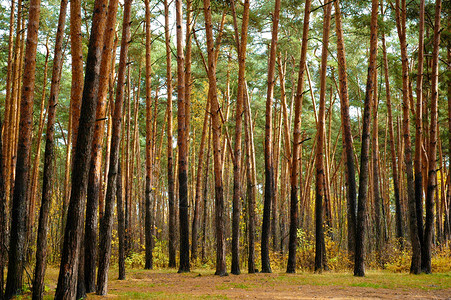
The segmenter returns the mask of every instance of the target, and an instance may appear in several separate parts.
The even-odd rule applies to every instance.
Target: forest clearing
[[[113,267],[109,277],[109,294],[105,296],[98,296],[94,294],[88,294],[88,299],[252,299],[379,299],[449,299],[451,295],[451,272],[445,273],[415,276],[405,273],[394,273],[387,271],[369,271],[366,277],[354,277],[351,272],[329,272],[321,274],[313,274],[309,272],[303,272],[296,274],[287,274],[282,270],[276,270],[271,274],[245,274],[238,276],[231,275],[224,277],[213,276],[214,270],[204,269],[193,269],[191,273],[178,274],[173,270],[145,270],[131,269],[126,280],[117,280],[118,272],[117,268]],[[49,268],[46,282],[47,287],[44,299],[53,299],[58,270],[54,268]],[[28,299],[29,295],[25,294],[22,299]]]
[[[451,299],[451,1],[435,0],[269,0],[1,0],[0,15],[0,300],[18,298],[92,299],[203,298],[405,298]]]

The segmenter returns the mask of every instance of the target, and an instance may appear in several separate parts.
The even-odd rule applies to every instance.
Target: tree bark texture
[[[326,254],[324,246],[324,231],[323,208],[323,200],[325,196],[324,152],[325,138],[325,116],[326,88],[327,90],[326,80],[328,48],[331,16],[332,4],[330,3],[324,7],[324,15],[323,32],[321,61],[320,78],[320,93],[318,117],[317,128],[316,168],[316,177],[315,216],[315,271],[320,273],[325,269],[324,258]]]
[[[40,0],[31,0],[29,3],[29,14],[25,54],[24,71],[22,81],[22,88],[20,106],[20,115],[19,132],[17,150],[17,155],[14,190],[11,206],[11,224],[10,237],[8,262],[8,273],[5,291],[5,298],[9,299],[22,292],[22,283],[24,267],[26,236],[27,206],[28,208],[27,194],[32,136],[33,122],[33,106],[35,82],[36,64],[36,55],[38,39],[38,35],[40,11]]]
[[[362,122],[362,140],[360,163],[360,171],[357,210],[357,214],[355,234],[355,251],[354,272],[354,276],[365,276],[365,271],[364,261],[365,259],[365,235],[366,228],[365,221],[368,198],[369,172],[370,121],[373,96],[375,85],[377,62],[377,23],[379,3],[378,0],[372,0],[370,44],[370,53],[364,107]]]
[[[401,6],[399,0],[397,0],[395,9],[396,15],[398,36],[400,41],[402,65],[402,100],[403,110],[402,133],[404,145],[404,157],[407,179],[406,183],[408,204],[409,220],[410,235],[412,247],[412,257],[410,271],[411,273],[416,274],[421,273],[421,245],[419,236],[419,232],[417,220],[417,210],[415,198],[414,176],[413,173],[412,155],[410,131],[410,118],[409,113],[410,109],[409,90],[408,58],[407,54],[406,33],[406,0],[401,0]]]
[[[102,184],[101,178],[102,153],[104,140],[105,124],[107,108],[107,98],[109,83],[109,76],[111,67],[112,51],[114,41],[118,0],[113,0],[109,2],[103,42],[99,79],[99,87],[97,99],[96,116],[96,121],[94,127],[94,133],[92,145],[92,152],[88,178],[87,200],[84,244],[85,242],[84,267],[84,275],[86,292],[90,293],[95,291],[95,282],[97,258],[98,215],[100,188]]]
[[[224,196],[222,178],[221,139],[221,133],[220,110],[218,100],[216,78],[216,68],[212,27],[211,8],[210,0],[203,0],[203,8],[205,20],[206,34],[208,54],[208,64],[209,92],[211,103],[212,132],[213,142],[213,148],[215,183],[215,217],[216,239],[216,270],[215,275],[223,276],[227,275],[226,267],[225,246],[224,210]]]
[[[183,15],[182,6],[182,0],[176,0],[176,21],[177,53],[177,73],[178,77],[177,84],[177,92],[178,108],[177,112],[178,126],[178,136],[177,141],[178,147],[178,151],[179,200],[179,213],[180,247],[180,263],[178,272],[181,273],[190,271],[190,261],[189,252],[190,248],[189,241],[189,222],[188,211],[189,207],[188,194],[188,169],[187,165],[188,161],[187,144],[186,116],[185,89],[185,76],[184,69],[185,65],[184,60],[182,22]]]
[[[438,65],[439,61],[440,29],[441,0],[436,0],[435,13],[434,35],[433,44],[432,63],[431,86],[430,120],[429,141],[429,151],[428,156],[429,160],[428,169],[428,180],[426,198],[426,217],[424,235],[424,240],[422,246],[422,257],[421,259],[422,271],[428,274],[432,272],[431,263],[434,222],[434,198],[437,187],[437,157],[438,129]]]
[[[64,37],[64,31],[68,1],[62,0],[60,5],[60,9],[53,62],[51,85],[48,106],[48,117],[46,135],[46,141],[44,157],[43,178],[42,195],[36,246],[36,262],[33,283],[33,299],[43,299],[44,291],[44,279],[46,268],[48,223],[50,208],[53,194],[52,187],[52,180],[54,173],[54,127],[56,119],[56,107],[58,103],[58,97],[60,86],[62,61],[63,53],[62,49]]]
[[[232,251],[231,274],[240,275],[239,246],[240,220],[240,203],[242,198],[241,175],[241,150],[242,128],[243,102],[245,87],[245,75],[247,38],[248,34],[249,12],[250,0],[245,0],[242,19],[241,38],[239,45],[237,45],[238,49],[239,70],[238,71],[238,86],[236,106],[235,139],[234,152],[233,179],[234,177],[233,190],[232,233]]]
[[[131,8],[132,0],[128,0],[124,2],[124,14],[122,28],[122,36],[117,81],[116,98],[114,107],[112,135],[110,155],[110,167],[108,175],[108,182],[105,203],[105,211],[100,223],[99,246],[99,265],[97,277],[97,282],[96,293],[99,295],[105,295],[107,292],[108,274],[111,251],[112,230],[114,217],[113,212],[117,190],[117,183],[119,159],[120,142],[121,138],[123,110],[125,89],[126,79],[125,81],[129,43],[130,39],[131,13]]]
[[[290,202],[290,217],[289,240],[289,250],[287,268],[287,273],[294,273],[296,269],[297,232],[298,226],[298,191],[300,191],[300,187],[298,179],[300,175],[300,150],[302,134],[301,129],[302,111],[302,107],[304,84],[304,74],[307,58],[307,50],[309,27],[311,4],[311,0],[306,0],[305,4],[302,42],[301,51],[300,65],[298,76],[298,83],[296,93],[294,109],[293,148],[291,162],[291,168],[290,183],[291,187]]]
[[[355,165],[353,143],[349,110],[349,100],[347,78],[347,71],[345,50],[340,7],[339,1],[334,2],[335,10],[336,29],[337,39],[337,52],[338,64],[339,86],[341,114],[343,142],[345,149],[345,172],[347,192],[347,199],[348,243],[348,252],[352,260],[355,249],[355,237],[356,215],[356,194],[357,188],[355,174]]]
[[[280,0],[276,0],[272,21],[272,36],[270,48],[268,70],[267,88],[266,107],[265,138],[265,182],[264,203],[262,227],[261,250],[262,273],[271,273],[269,253],[270,225],[270,219],[275,187],[274,182],[274,165],[272,149],[273,148],[272,133],[272,121],[273,98],[275,78],[275,72],[276,54],[278,38],[278,28],[281,2]]]
[[[101,50],[103,45],[103,34],[105,25],[106,13],[106,0],[96,0],[95,3],[86,66],[86,70],[81,109],[81,117],[79,122],[77,142],[74,155],[73,168],[71,183],[71,192],[68,210],[60,268],[57,287],[55,295],[55,299],[74,299],[76,296],[76,292],[78,269],[79,246],[82,238],[82,230],[89,165],[91,154],[91,148],[95,119],[95,114],[97,103],[97,96],[99,79]]]
[[[173,166],[172,133],[172,90],[173,92],[172,83],[171,58],[172,54],[170,47],[169,13],[169,5],[167,0],[164,0],[165,12],[165,32],[166,54],[166,73],[167,87],[166,85],[167,93],[167,114],[168,118],[167,121],[167,169],[168,191],[169,217],[169,267],[174,268],[176,267],[176,233],[175,198]]]
[[[153,159],[153,143],[152,116],[151,77],[151,24],[150,26],[151,19],[150,2],[149,0],[145,0],[145,13],[146,49],[145,75],[146,97],[146,172],[145,195],[145,252],[145,269],[153,269],[153,228],[152,211],[151,209],[153,197],[153,179],[152,175]]]

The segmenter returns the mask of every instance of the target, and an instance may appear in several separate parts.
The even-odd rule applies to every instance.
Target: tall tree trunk
[[[97,256],[98,213],[100,189],[102,185],[101,180],[102,155],[105,129],[105,122],[107,115],[107,98],[109,83],[109,78],[110,70],[112,66],[111,62],[112,56],[116,23],[116,17],[118,5],[118,0],[113,0],[109,2],[105,30],[103,40],[103,47],[100,67],[98,96],[97,100],[96,117],[92,147],[92,152],[88,178],[87,198],[85,232],[84,274],[85,280],[85,288],[87,293],[95,292],[95,283]]]
[[[208,56],[208,63],[209,93],[209,97],[211,101],[213,142],[214,156],[215,190],[215,214],[216,236],[216,270],[215,275],[226,276],[227,274],[226,268],[224,222],[224,201],[222,177],[221,144],[221,126],[219,113],[220,109],[218,101],[216,78],[216,68],[213,37],[210,0],[203,0],[203,6],[205,21]]]
[[[2,161],[4,173],[4,183],[5,201],[10,198],[10,192],[9,188],[10,182],[9,178],[11,173],[10,168],[10,160],[9,153],[10,145],[12,142],[9,136],[11,126],[10,123],[10,116],[13,112],[12,106],[13,102],[12,95],[12,88],[14,85],[14,62],[15,64],[14,56],[15,52],[14,45],[14,41],[15,15],[14,17],[15,9],[15,1],[11,0],[10,9],[10,19],[8,47],[7,76],[6,74],[6,85],[5,106],[2,133],[3,140],[2,147],[3,160]],[[3,296],[3,274],[0,274],[2,281],[0,287],[0,296]],[[3,256],[4,253],[2,253],[3,262],[6,261]]]
[[[9,119],[8,121],[9,129],[7,133],[6,139],[9,143],[7,155],[8,162],[7,194],[9,201],[12,202],[14,190],[16,154],[17,148],[17,131],[19,116],[20,86],[23,61],[24,37],[24,21],[22,0],[19,0],[18,5],[16,32],[16,39],[14,49],[14,60],[12,72],[13,78],[11,96],[11,110],[9,114]]]
[[[169,13],[169,5],[167,0],[164,0],[165,12],[165,33],[166,55],[167,97],[167,113],[168,117],[167,124],[167,169],[168,191],[169,213],[169,268],[176,268],[176,222],[175,213],[174,176],[173,171],[172,128],[172,90],[173,92],[172,83],[171,60],[172,53],[170,47]]]
[[[290,183],[291,187],[290,202],[290,218],[289,241],[289,253],[287,267],[287,273],[294,273],[296,269],[297,232],[298,226],[298,190],[300,190],[298,179],[300,176],[300,156],[301,132],[302,106],[304,85],[304,73],[306,65],[309,26],[311,2],[310,0],[306,0],[304,10],[304,18],[302,44],[301,53],[299,74],[294,107],[294,118],[293,141],[293,147],[291,163],[291,170]]]
[[[190,271],[189,249],[189,226],[188,207],[189,203],[188,198],[188,170],[187,165],[188,161],[187,144],[186,116],[185,113],[186,109],[185,96],[185,83],[183,43],[182,21],[183,17],[182,4],[182,0],[176,0],[176,19],[177,55],[177,72],[178,78],[177,83],[178,85],[177,90],[178,108],[177,112],[178,126],[178,135],[177,142],[178,146],[179,192],[179,215],[180,237],[180,263],[178,272],[181,273]]]
[[[185,93],[185,119],[186,135],[187,145],[186,152],[189,153],[190,145],[190,132],[191,110],[191,102],[192,84],[193,84],[191,68],[192,62],[192,33],[195,20],[193,20],[193,15],[192,0],[186,0],[186,16],[185,49],[185,67],[184,65],[185,87],[184,89]],[[191,185],[191,192],[194,192],[192,183]],[[195,197],[192,193],[190,197]],[[194,163],[192,165],[194,168]],[[193,154],[193,158],[195,157]],[[194,176],[194,174],[191,175]]]
[[[146,54],[145,76],[146,92],[146,172],[145,195],[145,252],[145,269],[153,269],[153,227],[152,212],[151,208],[152,200],[155,201],[152,191],[153,191],[153,176],[152,178],[153,156],[154,130],[152,130],[152,113],[151,106],[152,108],[151,85],[151,28],[150,21],[151,23],[150,0],[145,0],[145,14]],[[155,112],[157,109],[155,106]]]
[[[101,50],[103,46],[103,35],[105,26],[106,14],[106,0],[95,0],[94,9],[86,66],[86,70],[81,109],[81,116],[79,124],[77,142],[75,149],[71,185],[72,186],[68,210],[66,226],[57,287],[55,295],[55,299],[72,299],[76,297],[76,292],[78,269],[79,248],[82,238],[82,230],[89,165],[91,157],[91,146],[95,122],[95,114],[97,103],[97,96],[99,80]]]
[[[63,51],[62,49],[64,37],[64,31],[68,1],[62,0],[60,6],[59,18],[58,23],[53,62],[52,77],[48,106],[48,116],[46,136],[46,141],[44,157],[43,180],[42,195],[36,246],[36,262],[33,283],[33,299],[43,299],[44,289],[44,278],[46,269],[47,249],[47,244],[48,222],[50,209],[53,193],[52,186],[52,182],[54,167],[54,126],[56,118],[56,108],[58,101],[58,97],[60,86]]]
[[[232,251],[231,274],[240,275],[239,244],[240,222],[240,202],[242,197],[241,176],[241,150],[242,128],[243,102],[245,87],[245,78],[246,52],[248,31],[249,15],[249,0],[245,0],[243,14],[242,18],[241,39],[240,43],[237,45],[238,49],[239,70],[238,71],[238,85],[236,107],[235,138],[233,176],[234,177],[233,192],[232,233]]]
[[[414,156],[415,194],[416,210],[418,234],[421,246],[422,258],[422,262],[425,257],[423,225],[423,193],[424,189],[423,182],[424,178],[422,172],[422,166],[423,138],[423,125],[424,127],[423,118],[423,77],[424,45],[424,36],[425,0],[420,0],[419,17],[419,32],[418,55],[418,62],[417,87],[416,86],[417,96],[415,117],[415,149]],[[409,94],[411,99],[413,97]]]
[[[269,251],[270,223],[271,210],[274,194],[274,166],[272,149],[273,145],[272,138],[272,121],[273,97],[275,78],[275,72],[276,54],[278,38],[278,28],[281,2],[280,0],[276,0],[274,10],[272,24],[272,35],[268,68],[266,107],[265,138],[265,182],[264,203],[262,227],[261,254],[262,273],[272,273],[270,264]]]
[[[33,235],[33,230],[35,219],[36,195],[37,191],[38,179],[41,154],[41,143],[44,127],[44,123],[47,113],[45,109],[46,90],[47,84],[49,51],[48,46],[48,39],[45,45],[46,49],[46,53],[44,65],[43,79],[43,84],[42,88],[41,97],[40,114],[38,126],[38,130],[36,138],[36,154],[35,154],[32,168],[33,168],[30,178],[31,189],[28,191],[29,203],[28,211],[27,230],[27,261],[31,255],[31,249],[34,243],[32,235]]]
[[[6,186],[6,165],[4,164],[5,158],[4,151],[7,150],[3,147],[4,135],[6,133],[6,129],[0,119],[0,183],[0,271],[0,299],[4,299],[4,268],[6,260],[5,258],[6,254],[6,250],[4,245],[6,244],[7,220],[7,211]]]
[[[211,99],[208,98],[207,101],[203,124],[201,140],[199,148],[196,181],[195,192],[194,211],[193,216],[192,231],[192,235],[191,260],[194,261],[197,259],[198,237],[198,233],[200,209],[200,200],[202,196],[201,193],[202,178],[203,162],[204,158],[205,144],[207,136],[207,130],[209,126],[210,105]],[[206,182],[207,177],[203,178]]]
[[[377,35],[378,29],[377,24],[379,0],[372,0],[372,5],[370,29],[370,53],[364,107],[362,122],[362,140],[360,164],[360,171],[357,210],[357,214],[355,234],[355,253],[354,276],[365,276],[365,270],[364,263],[365,259],[365,247],[366,221],[366,210],[368,199],[369,165],[370,124],[371,110],[373,95],[375,89],[375,85],[377,62]]]
[[[11,225],[10,236],[8,268],[8,273],[5,294],[5,298],[9,299],[22,292],[22,284],[25,254],[27,209],[28,205],[27,198],[31,145],[32,140],[33,108],[36,65],[36,55],[38,35],[40,11],[40,0],[30,0],[29,14],[25,55],[24,71],[22,81],[22,92],[20,104],[20,116],[15,183],[12,201]]]
[[[248,219],[248,273],[256,273],[255,262],[255,213],[256,193],[257,195],[256,187],[255,156],[255,152],[253,140],[253,129],[249,99],[247,86],[246,84],[245,95],[245,117],[244,121],[245,133],[245,139],[247,155],[247,197]]]
[[[347,199],[348,243],[348,253],[351,259],[353,259],[355,248],[355,237],[356,215],[356,192],[357,190],[355,174],[355,167],[353,143],[349,110],[349,100],[347,78],[347,71],[342,24],[339,0],[334,2],[335,10],[336,29],[337,39],[337,56],[338,60],[339,88],[341,112],[341,118],[343,129],[343,142],[345,149],[345,172],[347,192]]]
[[[70,126],[68,129],[67,152],[65,180],[65,196],[63,204],[63,219],[62,234],[63,236],[67,217],[67,211],[71,193],[70,179],[70,175],[72,167],[71,161],[72,161],[71,155],[74,151],[76,146],[77,134],[79,125],[80,109],[83,93],[83,47],[81,25],[82,27],[81,6],[81,0],[75,0],[70,2],[70,32],[71,54],[71,76],[72,74],[71,85],[70,112]]]
[[[97,105],[97,95],[99,84],[100,61],[101,51],[103,44],[103,34],[105,26],[106,12],[105,7],[107,1],[99,0],[94,3],[94,10],[91,31],[92,31],[89,43],[86,71],[81,108],[82,116],[79,121],[77,141],[75,147],[72,177],[72,186],[68,210],[61,262],[55,298],[60,299],[71,299],[76,297],[76,291],[80,248],[79,245],[83,236],[82,231],[88,173],[88,168],[91,157],[91,146],[95,121],[95,113]]]
[[[402,70],[402,85],[403,121],[402,132],[404,144],[404,159],[406,170],[407,180],[406,184],[407,192],[409,219],[410,235],[412,247],[412,256],[410,272],[417,275],[421,270],[421,246],[418,229],[417,220],[417,215],[415,197],[414,181],[412,159],[412,155],[410,131],[410,118],[409,113],[410,107],[409,92],[408,88],[409,84],[408,63],[406,37],[406,0],[401,0],[401,8],[400,5],[400,1],[396,0],[396,8],[395,6],[397,29],[401,48]]]
[[[118,162],[118,168],[116,182],[117,188],[116,192],[117,204],[117,211],[118,233],[118,265],[118,280],[125,280],[125,247],[125,218],[124,211],[123,190],[123,186],[122,184],[123,180],[122,173],[121,164],[122,163]]]
[[[124,83],[126,87],[124,96],[125,97],[125,104],[123,117],[124,129],[122,139],[122,155],[125,156],[125,160],[123,160],[123,168],[125,175],[124,181],[125,193],[124,192],[125,204],[124,210],[125,216],[125,251],[127,256],[129,255],[132,248],[132,236],[131,213],[131,201],[130,170],[130,145],[131,109],[131,83],[131,71],[130,66],[127,66],[127,71],[126,83]]]
[[[206,262],[206,245],[207,225],[207,217],[208,213],[207,208],[208,208],[207,204],[208,196],[208,174],[210,169],[209,166],[211,146],[211,139],[212,141],[211,134],[211,126],[209,126],[208,141],[208,142],[205,165],[206,165],[205,170],[205,177],[202,198],[203,196],[203,210],[202,233],[202,239],[201,258],[202,262]],[[209,113],[209,110],[207,110],[207,113]]]
[[[421,259],[422,271],[428,274],[432,272],[431,265],[432,245],[434,225],[434,197],[437,186],[437,161],[438,125],[438,71],[439,55],[440,35],[441,31],[440,28],[441,0],[436,0],[435,13],[434,35],[433,44],[432,63],[431,86],[431,93],[432,91],[430,109],[431,109],[429,145],[429,151],[428,156],[429,160],[428,169],[428,180],[426,198],[426,218],[424,235],[424,239],[422,247],[422,257]]]
[[[376,247],[376,260],[377,264],[381,264],[381,252],[383,244],[383,239],[381,219],[381,212],[383,209],[383,199],[380,192],[379,167],[379,136],[378,129],[379,131],[378,112],[378,101],[377,78],[377,69],[374,72],[374,81],[373,85],[374,87],[372,104],[373,112],[373,122],[372,145],[372,188],[374,203],[374,212]]]
[[[131,13],[131,8],[132,0],[127,0],[124,4],[124,14],[122,28],[122,35],[119,66],[117,80],[116,100],[114,107],[111,147],[110,158],[110,167],[108,175],[108,180],[107,191],[105,201],[105,211],[100,223],[99,248],[99,265],[97,277],[97,282],[96,293],[99,295],[105,295],[107,292],[108,274],[111,251],[112,230],[114,217],[113,212],[115,201],[117,185],[117,179],[119,160],[119,152],[122,127],[122,114],[124,99],[125,86],[126,82],[125,78],[126,72],[128,52],[130,41]]]
[[[448,185],[447,192],[447,201],[445,209],[444,231],[445,235],[445,240],[451,239],[451,167],[449,168],[447,184]],[[451,76],[449,76],[447,82],[448,111],[448,127],[450,133],[451,131]],[[447,47],[448,71],[451,75],[451,43],[448,43]],[[449,159],[451,160],[451,133],[448,137],[449,150],[448,148]],[[451,20],[448,19],[448,27],[451,31]]]
[[[396,237],[401,243],[404,236],[403,232],[403,228],[402,221],[403,220],[401,202],[399,179],[397,164],[396,150],[395,143],[395,139],[393,122],[392,109],[389,75],[388,70],[388,62],[386,46],[385,35],[384,31],[382,31],[382,36],[381,36],[384,66],[385,89],[387,110],[388,116],[389,138],[391,163],[392,167],[392,173],[394,194],[395,200],[395,214]],[[381,13],[383,14],[382,8],[383,2],[381,0]]]
[[[325,192],[324,156],[325,134],[325,118],[326,86],[326,78],[328,49],[332,4],[328,3],[324,9],[324,15],[323,32],[321,61],[320,78],[320,93],[317,129],[316,167],[316,186],[315,209],[315,272],[321,272],[326,268],[324,258],[326,256],[325,249],[323,246],[324,242],[323,205],[323,199],[325,196]]]

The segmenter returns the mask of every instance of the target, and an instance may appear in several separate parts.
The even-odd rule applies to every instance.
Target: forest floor
[[[358,299],[451,299],[451,272],[426,275],[412,275],[404,273],[394,273],[386,271],[369,271],[364,278],[355,277],[349,272],[326,272],[322,274],[315,274],[308,272],[302,272],[295,274],[286,274],[282,270],[269,274],[250,274],[244,273],[238,276],[232,275],[224,277],[214,276],[214,270],[194,269],[191,273],[177,274],[175,269],[169,270],[127,270],[127,279],[122,281],[117,280],[117,269],[112,269],[109,275],[108,296],[98,296],[90,293],[87,299],[216,299]],[[57,278],[57,269],[50,268],[46,279],[47,291],[46,299],[53,299]],[[29,295],[24,295],[23,299],[27,299]]]

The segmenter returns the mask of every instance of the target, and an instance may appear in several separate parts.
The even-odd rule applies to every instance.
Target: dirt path
[[[451,299],[451,288],[443,288],[439,285],[421,286],[417,288],[406,287],[384,288],[384,283],[372,283],[371,278],[367,280],[354,279],[350,274],[347,275],[349,280],[345,285],[341,284],[339,279],[337,283],[330,284],[329,278],[335,276],[327,275],[322,284],[320,275],[309,274],[305,275],[289,275],[280,273],[266,274],[244,274],[237,276],[218,277],[213,275],[196,273],[183,274],[169,273],[158,273],[154,271],[137,271],[129,275],[126,281],[111,280],[109,286],[109,295],[105,297],[90,295],[88,299],[103,299],[107,298],[124,299],[147,299],[151,298],[158,299],[190,299],[194,298],[211,299]],[[445,286],[449,286],[446,282]]]

